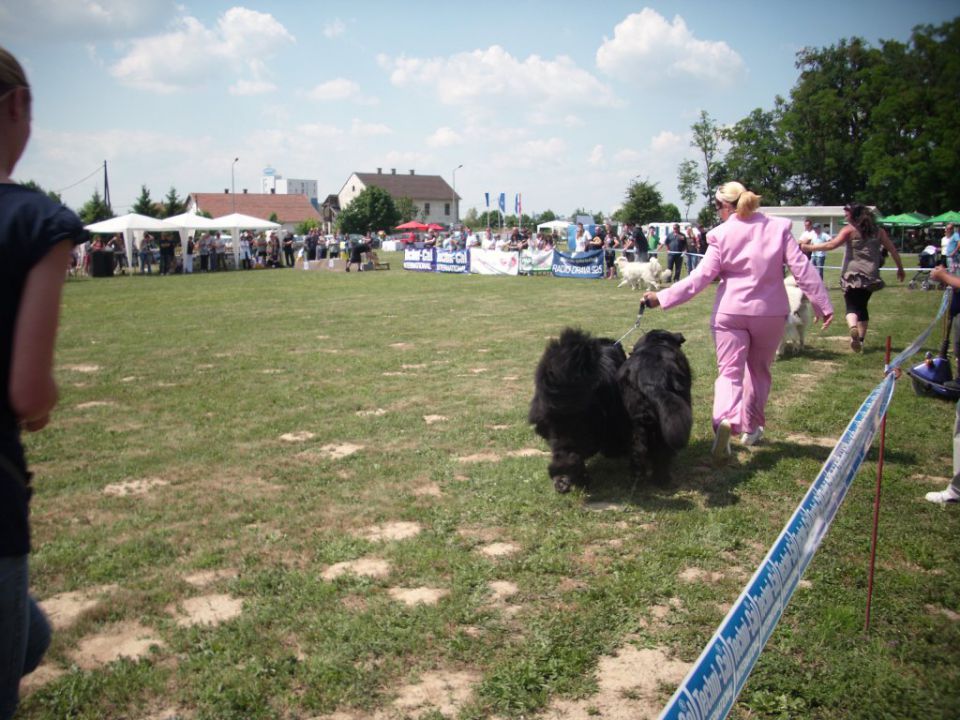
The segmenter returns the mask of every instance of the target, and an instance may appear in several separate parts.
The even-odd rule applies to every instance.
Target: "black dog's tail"
[[[665,443],[675,453],[688,445],[693,419],[690,404],[678,395],[669,392],[662,395],[657,395],[652,398],[659,420],[661,433]]]

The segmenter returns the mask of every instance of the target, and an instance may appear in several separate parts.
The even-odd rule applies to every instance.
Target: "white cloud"
[[[267,93],[276,90],[276,86],[271,82],[254,80],[250,81],[246,80],[239,80],[229,87],[230,94],[238,96],[247,96]]]
[[[620,104],[612,89],[578,66],[569,57],[559,56],[554,60],[546,60],[535,54],[523,59],[516,58],[499,45],[438,58],[391,57],[380,55],[377,62],[390,73],[390,80],[397,87],[426,87],[432,90],[439,102],[449,105],[471,107],[507,101],[522,102],[524,108],[542,103],[558,106],[568,103],[571,98],[589,98],[593,106],[616,106]]]
[[[603,164],[604,160],[604,148],[602,144],[599,144],[594,146],[588,158],[587,162],[593,166],[599,166]]]
[[[359,85],[355,82],[341,77],[318,84],[304,94],[310,99],[321,102],[344,101],[348,100],[361,105],[378,105],[378,99],[363,95]]]
[[[335,19],[325,23],[322,29],[322,34],[326,37],[331,39],[343,35],[346,31],[346,25],[341,19]]]
[[[393,133],[392,129],[388,126],[380,123],[370,123],[364,122],[354,117],[351,126],[350,134],[356,137],[371,137],[376,136],[389,135]]]
[[[127,53],[111,67],[111,74],[125,84],[159,93],[167,93],[204,86],[209,78],[221,75],[231,76],[248,75],[235,80],[231,91],[243,95],[252,90],[263,92],[272,84],[262,76],[268,73],[263,59],[270,57],[278,43],[294,42],[294,38],[273,16],[234,6],[218,19],[215,29],[208,29],[196,18],[185,16],[178,19],[178,27],[171,32],[138,39],[128,44]]]
[[[81,2],[74,0],[0,0],[0,36],[15,38],[19,40],[46,41],[68,40],[72,42],[84,42],[129,36],[132,33],[146,32],[164,24],[174,14],[175,4],[169,0],[100,0]]]
[[[650,142],[651,149],[656,152],[675,152],[679,149],[685,149],[689,147],[689,142],[687,138],[671,131],[664,130],[653,137]]]
[[[441,127],[425,139],[427,147],[438,148],[450,147],[463,144],[463,137],[451,128],[447,127]]]
[[[565,161],[567,152],[566,142],[562,138],[553,137],[545,139],[534,139],[519,143],[503,152],[494,156],[492,163],[496,168],[511,169],[541,168],[547,166],[555,166]]]
[[[654,86],[692,80],[701,83],[718,83],[724,86],[732,85],[745,70],[744,60],[726,42],[701,40],[687,27],[683,18],[678,15],[670,23],[654,9],[644,8],[641,12],[629,15],[615,27],[613,39],[605,39],[596,54],[596,64],[601,71],[615,77],[646,86]]]

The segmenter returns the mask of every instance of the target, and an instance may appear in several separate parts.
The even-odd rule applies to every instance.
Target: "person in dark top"
[[[350,254],[349,261],[345,269],[349,273],[351,264],[356,264],[358,272],[364,271],[362,265],[363,259],[363,255],[370,252],[370,245],[366,239],[355,239],[350,246]]]
[[[37,668],[50,641],[50,625],[28,592],[28,576],[30,479],[20,432],[37,432],[46,426],[58,395],[53,373],[53,358],[62,288],[74,246],[88,239],[78,216],[42,193],[18,185],[10,178],[29,138],[31,121],[31,90],[19,62],[0,46],[0,305],[5,309],[0,315],[0,510],[0,720],[10,719],[18,706],[20,678]]]
[[[285,265],[291,268],[295,266],[294,251],[294,234],[288,230],[285,234],[283,240],[283,250]]]
[[[668,263],[667,267],[672,271],[672,281],[675,282],[679,280],[681,275],[683,262],[683,255],[687,248],[687,241],[686,237],[680,230],[679,224],[674,224],[672,230],[668,235],[664,243],[667,247],[668,253]]]
[[[649,262],[649,246],[648,241],[640,225],[639,224],[634,227],[631,235],[632,239],[635,256],[638,262]]]

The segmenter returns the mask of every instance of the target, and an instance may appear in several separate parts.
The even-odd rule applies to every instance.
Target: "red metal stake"
[[[877,544],[880,503],[885,447],[885,434],[887,415],[885,412],[881,422],[879,453],[876,481],[871,545],[865,618],[865,633],[870,630],[871,606],[874,582],[875,564]],[[886,344],[885,365],[889,365],[891,350],[891,338],[887,335]]]

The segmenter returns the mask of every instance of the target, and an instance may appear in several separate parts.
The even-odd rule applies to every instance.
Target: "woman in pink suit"
[[[707,252],[694,272],[664,291],[644,293],[649,306],[667,309],[688,301],[715,280],[719,281],[711,322],[718,362],[713,411],[715,438],[712,451],[715,460],[720,461],[730,455],[731,432],[741,433],[741,443],[754,446],[762,438],[765,421],[764,411],[771,385],[770,369],[785,328],[789,305],[783,279],[783,266],[788,266],[826,328],[832,321],[833,309],[824,284],[792,235],[790,221],[756,212],[761,198],[737,182],[727,182],[716,193],[716,204],[722,223],[707,234]]]

